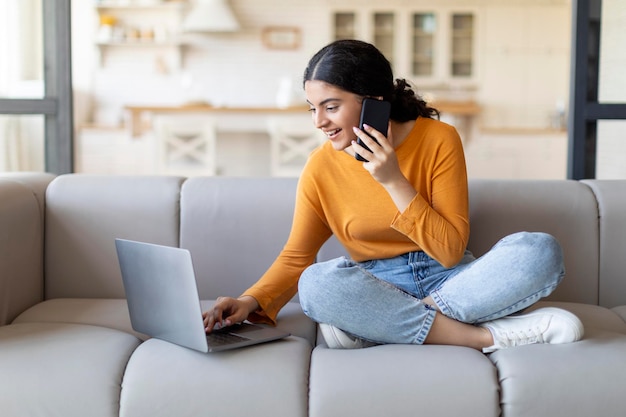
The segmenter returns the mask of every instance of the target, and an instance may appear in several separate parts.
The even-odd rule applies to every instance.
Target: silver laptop
[[[248,323],[239,324],[212,331],[209,335],[205,333],[199,296],[190,251],[183,249],[116,238],[115,242],[133,329],[146,335],[203,352],[217,352],[277,340],[291,335],[276,328]]]

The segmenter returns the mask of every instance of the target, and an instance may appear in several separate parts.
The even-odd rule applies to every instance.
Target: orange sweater
[[[298,280],[303,270],[314,262],[316,254],[324,242],[334,234],[355,261],[393,257],[412,251],[422,250],[445,266],[450,267],[458,263],[464,254],[469,236],[468,192],[465,160],[459,135],[454,128],[440,121],[419,117],[407,138],[396,150],[400,168],[407,179],[411,182],[418,193],[409,206],[401,214],[385,190],[363,167],[361,163],[345,152],[335,150],[327,142],[312,153],[302,173],[298,186],[293,224],[288,240],[280,254],[260,280],[243,294],[253,296],[259,303],[261,309],[250,316],[250,320],[274,323],[279,310],[296,294]]]

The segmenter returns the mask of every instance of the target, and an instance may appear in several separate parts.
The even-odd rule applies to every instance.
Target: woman
[[[454,128],[435,119],[439,113],[419,98],[403,79],[394,81],[390,64],[374,46],[357,40],[340,40],[327,45],[312,57],[304,73],[304,88],[315,126],[325,133],[329,141],[312,153],[300,177],[292,230],[283,251],[259,281],[237,299],[222,296],[204,316],[206,331],[247,319],[273,324],[280,309],[298,291],[304,313],[319,323],[329,348],[353,348],[385,343],[421,344],[425,343],[462,345],[489,352],[502,348],[532,343],[566,343],[581,339],[583,326],[574,314],[555,308],[544,308],[525,315],[508,316],[527,307],[554,290],[564,275],[561,249],[555,238],[543,233],[519,233],[503,238],[484,256],[476,260],[466,248],[469,236],[468,192],[465,162],[460,138]],[[388,132],[378,132],[367,126],[358,130],[362,102],[365,97],[392,102]],[[351,257],[313,263],[320,246],[334,233]],[[358,136],[370,150],[355,142]],[[357,154],[369,162],[355,160]]]

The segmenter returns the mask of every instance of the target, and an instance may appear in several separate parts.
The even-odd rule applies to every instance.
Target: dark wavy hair
[[[303,84],[310,80],[320,80],[357,95],[365,97],[376,97],[381,96],[391,103],[391,119],[400,122],[414,120],[419,117],[434,118],[439,118],[439,110],[429,106],[420,96],[416,94],[405,79],[394,79],[391,65],[385,57],[374,45],[358,40],[338,40],[325,46],[312,57],[304,71]]]

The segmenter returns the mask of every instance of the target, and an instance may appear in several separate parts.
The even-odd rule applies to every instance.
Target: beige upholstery
[[[312,348],[310,344],[297,337],[290,337],[279,342],[213,355],[209,355],[175,346],[166,342],[152,339],[139,346],[128,363],[123,382],[124,387],[120,402],[120,416],[150,416],[154,417],[181,416],[268,416],[303,417],[307,416],[307,384],[310,352]]]
[[[599,232],[600,236],[599,247],[599,273],[602,279],[599,289],[599,304],[608,307],[620,306],[625,304],[626,286],[626,247],[624,240],[626,233],[626,181],[596,180],[594,181],[583,181],[586,185],[590,186],[596,197],[599,213]]]
[[[585,325],[585,338],[579,342],[561,346],[531,345],[487,354],[463,347],[388,345],[359,350],[330,350],[317,335],[317,326],[303,314],[296,297],[278,315],[278,325],[293,334],[282,341],[221,354],[202,354],[136,333],[131,328],[113,241],[119,237],[188,248],[192,253],[203,310],[209,308],[218,295],[236,295],[255,282],[282,248],[291,227],[297,178],[133,177],[66,175],[52,179],[48,174],[0,176],[0,415],[93,416],[195,416],[199,415],[303,417],[404,415],[538,417],[626,416],[626,360],[626,262],[624,253],[626,230],[626,181],[542,181],[476,180],[470,181],[471,250],[479,256],[505,235],[521,230],[544,231],[555,235],[563,246],[567,275],[555,294],[530,308],[552,305],[574,312]],[[332,237],[317,255],[319,260],[345,255],[345,250]]]
[[[181,195],[181,246],[191,250],[196,272],[200,279],[199,286],[200,296],[205,299],[214,298],[220,295],[239,295],[257,280],[271,264],[282,248],[288,237],[293,216],[297,180],[292,178],[282,178],[278,179],[266,178],[252,180],[244,178],[190,178],[183,185]],[[280,204],[273,203],[280,200]]]
[[[474,350],[450,346],[430,346],[386,345],[358,350],[333,350],[320,346],[314,350],[311,362],[310,395],[310,417],[343,416],[411,416],[415,415],[448,416],[470,416],[499,417],[498,375],[496,370],[486,356]]]
[[[179,237],[179,207],[180,189],[183,179],[176,177],[117,177],[83,176],[60,176],[49,186],[46,197],[46,298],[73,297],[102,298],[124,298],[124,293],[115,248],[114,239],[118,237],[178,247]]]
[[[0,327],[0,414],[4,416],[32,416],[61,417],[75,416],[106,417],[118,415],[121,383],[126,365],[140,341],[132,335],[102,327],[60,323],[25,323]]]
[[[43,300],[44,272],[43,258],[44,244],[43,237],[45,189],[54,176],[48,174],[26,173],[5,173],[0,176],[0,278],[0,325],[8,324],[22,311]]]
[[[480,256],[492,247],[498,240],[506,235],[520,231],[541,231],[549,233],[556,237],[563,247],[566,272],[566,277],[550,299],[562,301],[571,301],[598,304],[598,256],[599,232],[597,222],[597,203],[589,187],[576,181],[488,180],[471,180],[470,185],[470,222],[471,226],[469,248],[476,256]]]

